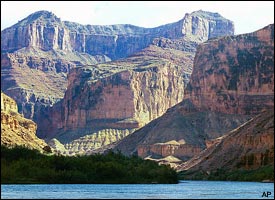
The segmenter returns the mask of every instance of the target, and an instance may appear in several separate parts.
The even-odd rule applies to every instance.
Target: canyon
[[[79,144],[79,149],[83,148],[87,150],[86,144],[90,148],[97,148],[103,145],[107,145],[121,139],[164,113],[170,107],[174,105],[183,99],[184,83],[184,76],[190,75],[191,60],[183,56],[190,54],[175,50],[169,50],[174,58],[180,61],[172,61],[161,57],[163,53],[167,54],[168,52],[152,45],[145,50],[152,52],[152,55],[143,55],[137,54],[119,61],[115,61],[105,64],[98,64],[97,67],[81,67],[73,69],[68,76],[69,84],[66,92],[58,107],[53,106],[50,111],[48,118],[44,118],[44,122],[48,119],[48,124],[43,126],[46,128],[40,132],[49,133],[53,135],[45,135],[45,138],[56,138],[67,147]],[[97,145],[92,143],[99,140],[100,141]],[[184,64],[178,65],[181,60]]]
[[[211,39],[204,43],[198,45],[196,55],[194,61],[194,66],[190,81],[186,87],[183,101],[173,107],[168,109],[164,115],[154,120],[116,144],[112,149],[121,151],[127,155],[135,154],[144,157],[148,157],[157,159],[170,155],[185,161],[190,157],[190,152],[186,151],[178,155],[178,149],[189,145],[189,151],[198,148],[205,149],[216,143],[215,139],[220,137],[245,123],[256,115],[264,111],[274,108],[274,24],[272,24],[252,33],[234,36],[228,36],[216,39]],[[170,140],[180,141],[184,141],[184,144],[167,144]],[[268,140],[269,147],[274,145],[274,140]],[[200,153],[194,151],[191,157],[196,156]]]
[[[41,150],[50,149],[57,154],[72,155],[103,153],[110,150],[118,151],[128,156],[132,155],[172,166],[179,171],[189,171],[195,174],[199,171],[212,173],[220,168],[228,170],[241,169],[256,169],[268,165],[274,165],[274,95],[274,23],[252,33],[234,35],[234,23],[218,14],[199,10],[185,15],[180,21],[153,28],[144,28],[131,25],[83,25],[62,20],[49,11],[38,11],[1,32],[1,91],[1,128],[1,144],[10,146],[22,145]]]
[[[68,147],[72,146],[71,142],[87,143],[87,139],[93,134],[98,135],[95,140],[103,141],[93,145],[98,147],[99,143],[106,145],[126,136],[161,115],[170,107],[183,100],[183,93],[192,71],[192,65],[197,45],[211,38],[221,36],[234,34],[234,24],[217,13],[213,13],[200,10],[186,15],[177,22],[153,28],[145,28],[128,25],[115,25],[105,26],[83,25],[72,22],[63,21],[49,11],[40,11],[32,14],[11,27],[2,31],[1,44],[2,57],[1,62],[1,89],[7,94],[16,100],[20,112],[26,117],[35,121],[38,126],[37,135],[49,141],[55,137]],[[79,149],[87,149],[85,145]]]

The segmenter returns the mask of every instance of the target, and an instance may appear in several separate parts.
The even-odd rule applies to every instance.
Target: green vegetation
[[[193,171],[184,171],[179,173],[179,179],[203,180],[213,180],[234,181],[254,181],[273,180],[274,182],[274,166],[272,165],[267,165],[253,170],[239,169],[228,171],[223,169],[219,169],[215,171],[208,173],[201,171],[191,172]]]
[[[155,162],[147,160],[144,160],[136,156],[128,157],[118,153],[109,152],[105,155],[96,154],[98,155],[68,157],[64,156],[50,155],[44,155],[35,150],[31,150],[23,147],[17,147],[10,149],[4,146],[1,146],[1,184],[36,183],[60,184],[71,183],[77,184],[78,183],[121,183],[178,183],[177,174],[174,170],[167,166],[160,166]]]

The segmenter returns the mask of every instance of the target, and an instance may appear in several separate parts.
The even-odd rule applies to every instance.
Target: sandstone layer
[[[207,111],[202,112],[195,110],[187,114],[184,107],[181,103],[170,109],[162,116],[151,122],[144,127],[136,131],[118,143],[114,148],[114,150],[118,150],[127,155],[135,154],[144,157],[157,155],[158,156],[164,157],[168,155],[172,155],[183,160],[189,159],[199,153],[199,149],[202,150],[206,148],[206,142],[210,140],[221,136],[231,130],[237,127],[249,119],[250,119],[250,116],[246,116],[233,114],[229,114]],[[159,145],[158,143],[165,143],[172,140],[181,141],[185,141],[185,144],[180,145]],[[169,149],[176,148],[182,151],[172,151]],[[163,147],[159,149],[158,146]]]
[[[162,142],[163,143],[172,140],[184,140],[186,144],[190,144],[194,147],[197,145],[204,149],[207,145],[211,145],[211,139],[219,137],[240,125],[255,115],[274,106],[274,24],[252,33],[235,36],[228,36],[218,39],[212,39],[198,46],[194,62],[194,66],[190,81],[185,91],[185,96],[183,101],[168,110],[164,115],[148,124],[127,137],[116,145],[115,150],[119,150],[126,154],[139,154],[143,157],[149,156],[153,154],[152,149],[157,147],[156,143]],[[141,149],[148,144],[151,149]],[[162,154],[166,156],[169,154]]]
[[[5,145],[10,147],[15,146],[24,146],[29,148],[36,149],[42,152],[47,145],[44,140],[39,139],[36,134],[37,125],[32,121],[23,117],[19,114],[16,102],[11,98],[1,92],[1,145]]]
[[[274,24],[252,33],[235,36],[228,36],[221,39],[213,39],[198,46],[194,62],[194,69],[190,79],[187,97],[191,99],[193,104],[200,109],[216,111],[226,113],[251,114],[257,114],[263,110],[268,108],[274,105]]]
[[[210,173],[215,171],[219,169],[229,170],[240,169],[255,169],[269,164],[274,165],[274,109],[263,112],[241,126],[220,138],[216,141],[215,145],[210,146],[204,151],[190,160],[178,166],[177,169],[179,171],[188,170],[191,172],[196,173],[199,171],[203,173]]]
[[[16,24],[6,29],[1,32],[1,89],[7,94],[16,100],[19,106],[19,111],[26,117],[32,119],[39,124],[46,113],[49,106],[63,98],[67,85],[67,75],[72,68],[79,65],[89,65],[106,62],[120,58],[124,58],[148,46],[155,38],[162,37],[171,39],[182,38],[179,46],[184,46],[185,50],[194,51],[197,44],[212,37],[223,35],[234,35],[234,26],[232,22],[224,18],[218,14],[202,11],[197,11],[190,14],[186,14],[184,18],[177,22],[153,28],[144,28],[131,25],[113,25],[107,26],[83,25],[72,22],[63,21],[52,13],[47,11],[39,11],[30,15]]]
[[[137,154],[141,157],[144,158],[150,156],[150,158],[164,158],[170,156],[177,158],[177,162],[182,160],[184,161],[189,159],[198,154],[203,150],[200,146],[194,146],[189,144],[185,144],[185,142],[178,142],[174,140],[163,143],[156,143],[152,145],[139,145],[137,150]]]
[[[163,37],[172,39],[184,37],[194,41],[204,41],[210,38],[225,35],[234,35],[234,26],[232,22],[224,18],[217,13],[213,13],[200,10],[184,16],[185,17],[177,22],[153,28],[147,28],[139,27],[127,24],[123,25],[83,25],[73,22],[63,21],[52,13],[47,11],[39,11],[32,14],[11,27],[2,31],[1,44],[1,50],[4,52],[12,52],[27,47],[36,47],[44,51],[48,51],[52,49],[66,51],[75,51],[81,53],[86,53],[90,55],[105,55],[113,59],[126,57],[148,46],[154,38]]]
[[[55,137],[63,143],[68,150],[75,149],[74,151],[88,151],[117,141],[133,132],[134,130],[143,126],[152,120],[160,116],[169,108],[182,100],[186,78],[191,75],[192,53],[169,49],[164,49],[155,46],[151,46],[143,51],[123,60],[106,63],[88,67],[79,67],[71,70],[68,78],[69,82],[68,88],[65,94],[64,99],[50,109],[48,118],[44,118],[44,124],[39,132],[48,134],[41,137],[51,138]],[[170,60],[172,56],[174,60]]]
[[[61,142],[67,143],[66,147],[70,148],[76,144],[82,144],[76,150],[86,149],[86,142],[79,142],[85,140],[82,136],[95,134],[99,137],[103,133],[107,133],[106,137],[102,135],[101,143],[105,145],[134,131],[162,114],[169,108],[182,100],[184,88],[189,80],[196,46],[200,43],[214,37],[234,34],[234,24],[217,13],[204,12],[200,10],[187,15],[177,22],[153,28],[145,28],[128,25],[95,26],[91,25],[84,26],[73,22],[62,21],[52,13],[45,11],[40,11],[32,14],[11,27],[2,31],[1,48],[3,55],[3,72],[1,88],[17,101],[21,113],[37,122],[39,137],[50,139],[56,136]],[[103,64],[93,65],[95,64],[126,57],[130,55],[134,55],[125,60]],[[80,139],[73,143],[69,143],[76,139]]]

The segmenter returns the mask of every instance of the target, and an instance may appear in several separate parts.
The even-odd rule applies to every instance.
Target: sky
[[[34,12],[41,10],[47,10],[52,12],[63,21],[77,22],[84,25],[90,24],[91,25],[129,24],[149,28],[158,26],[178,21],[183,18],[186,13],[190,13],[194,11],[201,10],[213,12],[217,12],[226,18],[234,22],[235,28],[235,34],[240,34],[252,32],[262,28],[274,22],[274,1],[190,1],[1,1],[1,30],[11,26]]]

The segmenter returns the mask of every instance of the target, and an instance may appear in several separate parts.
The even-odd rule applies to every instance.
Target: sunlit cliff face
[[[30,148],[38,149],[38,150],[42,151],[43,148],[47,145],[44,140],[39,139],[36,135],[36,133],[37,125],[32,121],[28,119],[24,118],[18,113],[17,106],[16,102],[11,98],[1,92],[1,145],[13,146],[18,145],[24,145]]]

